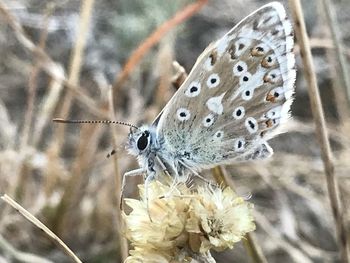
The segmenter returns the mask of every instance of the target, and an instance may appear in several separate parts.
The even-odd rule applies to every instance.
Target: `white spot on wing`
[[[248,88],[242,91],[242,99],[246,101],[247,101],[251,99],[252,99],[254,91],[254,89]]]
[[[184,108],[179,108],[176,113],[176,115],[178,119],[178,120],[183,121],[185,121],[189,119],[190,117],[190,111],[188,109]]]
[[[230,39],[228,35],[223,36],[221,39],[218,40],[217,45],[217,51],[219,56],[221,56],[226,50],[228,46]]]
[[[239,138],[235,140],[234,143],[234,148],[235,152],[242,152],[245,148],[245,142],[244,138]]]
[[[210,98],[206,103],[207,106],[209,110],[217,114],[221,115],[223,113],[223,109],[222,100],[225,94],[226,93],[224,93],[219,96]]]
[[[253,133],[257,132],[258,128],[258,124],[256,120],[252,117],[247,117],[245,121],[245,125],[247,129],[249,132],[249,133],[253,134]]]
[[[207,80],[207,82],[206,82],[208,87],[210,88],[214,88],[218,86],[220,82],[220,79],[218,74],[214,73],[215,74],[211,74]]]
[[[202,122],[205,127],[210,127],[214,122],[215,121],[214,116],[211,112],[210,114],[209,114],[205,117],[204,118]]]
[[[252,40],[247,38],[242,38],[238,39],[235,43],[235,56],[238,57],[244,53],[246,49],[250,46]]]
[[[237,107],[233,112],[232,115],[234,118],[234,119],[238,120],[243,118],[245,114],[245,110],[243,106],[241,106]]]
[[[270,119],[278,118],[282,116],[281,115],[282,106],[278,106],[270,110],[266,113],[266,117]]]
[[[213,137],[214,137],[214,140],[219,140],[223,138],[224,134],[224,132],[220,130],[216,132]]]
[[[247,64],[243,61],[239,61],[234,65],[233,70],[233,74],[236,76],[240,76],[247,71]]]
[[[201,84],[199,82],[195,81],[193,81],[189,86],[185,92],[185,95],[188,97],[195,97],[199,95],[201,91]]]
[[[213,69],[212,60],[209,56],[204,63],[204,68],[208,71],[212,70]]]
[[[252,76],[249,72],[246,72],[240,76],[240,80],[239,81],[240,85],[244,85],[249,81]]]

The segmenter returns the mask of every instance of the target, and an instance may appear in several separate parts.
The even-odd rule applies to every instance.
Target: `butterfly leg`
[[[152,221],[149,211],[150,211],[149,208],[149,185],[152,180],[154,180],[155,176],[156,173],[154,172],[150,172],[152,173],[148,173],[147,179],[146,177],[144,184],[145,196],[145,198],[146,204],[149,217],[150,221],[152,222]]]
[[[168,176],[174,179],[173,180],[173,181],[170,187],[170,190],[168,194],[169,196],[175,189],[176,191],[176,189],[175,185],[176,186],[178,182],[177,180],[178,176],[171,176],[170,172],[168,170],[163,162],[159,157],[160,156],[156,156],[156,158],[155,158],[157,162],[161,168],[164,173]],[[167,196],[162,196],[159,198],[164,198]]]
[[[200,175],[197,171],[194,170],[183,162],[181,161],[178,162],[180,163],[185,167],[192,173],[197,177],[202,180],[209,185],[214,186],[216,186],[216,184],[215,184],[209,180]]]
[[[145,174],[147,172],[142,168],[138,168],[140,169],[137,169],[124,173],[122,180],[122,183],[120,197],[120,210],[123,210],[123,200],[124,192],[126,184],[126,177],[129,177],[141,175]]]

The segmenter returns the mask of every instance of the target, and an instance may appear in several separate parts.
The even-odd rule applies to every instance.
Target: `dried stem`
[[[11,260],[13,259],[20,262],[27,263],[52,263],[54,262],[33,254],[20,251],[13,247],[4,237],[0,235],[0,248],[3,252],[2,253]]]
[[[338,184],[334,172],[334,165],[332,159],[332,155],[327,132],[325,120],[315,74],[309,42],[305,26],[300,0],[290,0],[290,4],[295,22],[295,29],[297,38],[301,49],[300,54],[304,63],[305,75],[308,85],[307,84],[310,99],[312,112],[316,127],[316,133],[321,149],[321,156],[323,161],[326,177],[328,192],[336,228],[336,233],[340,249],[341,258],[342,262],[349,262],[348,248],[348,244],[345,225],[344,222],[342,205],[340,200]]]
[[[32,126],[32,121],[36,97],[37,79],[40,72],[41,68],[40,58],[36,58],[36,62],[32,69],[29,79],[28,87],[27,106],[25,113],[24,121],[21,139],[20,149],[23,149],[27,145],[29,136]],[[50,3],[45,13],[45,17],[43,23],[43,29],[40,35],[39,45],[40,49],[45,50],[48,33],[48,25],[49,19],[53,11],[53,7]],[[35,53],[36,57],[39,56]]]
[[[121,202],[120,198],[121,194],[121,175],[118,162],[118,152],[115,152],[113,156],[112,155],[113,160],[114,170],[114,185],[113,187],[115,196],[117,213],[116,228],[118,232],[120,249],[121,257],[121,261],[124,262],[128,255],[128,244],[126,238],[123,236],[122,229],[124,229],[124,223],[122,219],[121,214],[119,210],[121,206],[119,202]],[[108,99],[110,115],[110,120],[115,120],[115,112],[112,93],[112,86],[108,93]],[[115,125],[110,125],[112,137],[113,148],[117,150],[117,133]]]
[[[172,29],[181,23],[188,19],[200,10],[209,0],[197,0],[196,2],[187,6],[183,9],[178,12],[170,19],[165,22],[156,29],[148,38],[144,40],[132,54],[127,61],[124,66],[121,72],[117,76],[113,85],[113,90],[117,91],[123,84],[126,81],[130,74],[136,66],[145,55],[149,49],[159,42],[162,37]]]
[[[253,262],[258,263],[267,263],[267,260],[264,255],[261,248],[257,242],[255,237],[253,233],[247,233],[245,237],[245,239],[243,239],[243,243],[246,250],[250,256]],[[226,173],[225,168],[221,166],[218,166],[214,168],[213,167],[212,172],[213,176],[218,184],[222,186],[229,186],[229,184],[226,179],[225,174]]]
[[[71,258],[73,262],[82,263],[82,262],[64,242],[48,228],[40,221],[15,201],[8,196],[4,195],[0,198],[7,203],[19,212],[23,216],[29,221],[45,233],[56,245],[62,249],[65,254]]]
[[[336,59],[339,63],[336,63],[336,67],[340,70],[339,71],[340,74],[337,74],[337,78],[341,78],[342,83],[347,93],[348,101],[349,104],[350,100],[350,80],[349,71],[348,67],[347,62],[344,56],[344,52],[342,43],[342,39],[340,35],[341,30],[338,26],[338,25],[334,8],[332,4],[329,0],[323,0],[323,5],[325,9],[326,13],[326,18],[328,21],[327,23],[330,27],[332,35],[333,43],[335,47]]]
[[[42,69],[54,79],[58,81],[63,83],[70,90],[71,90],[78,102],[79,102],[89,110],[93,114],[101,118],[107,118],[107,112],[99,109],[93,99],[90,98],[79,86],[75,85],[66,79],[62,71],[62,67],[52,60],[48,54],[42,49],[38,46],[35,45],[32,41],[27,35],[18,21],[8,10],[5,4],[0,0],[0,13],[4,18],[5,20],[13,30],[19,42],[27,49],[31,52],[36,54],[36,58],[40,60]]]
[[[62,234],[65,229],[70,225],[72,216],[71,213],[78,217],[79,209],[75,209],[86,185],[88,179],[84,177],[86,171],[91,162],[92,156],[95,152],[101,131],[91,127],[83,126],[79,143],[77,148],[76,157],[72,166],[71,172],[71,176],[65,186],[64,192],[57,208],[56,212],[60,217],[57,216],[54,223],[54,229]],[[83,52],[85,47],[87,34],[94,5],[94,0],[87,0],[81,2],[80,16],[78,33],[71,59],[68,82],[78,86],[83,57]],[[54,151],[57,156],[60,154],[63,145],[65,130],[65,125],[58,125],[54,136],[56,139],[48,151]],[[71,90],[67,90],[59,116],[63,118],[67,118],[74,99],[73,94]],[[86,147],[90,150],[85,151]]]
[[[83,57],[83,53],[86,43],[87,35],[94,5],[94,0],[88,0],[84,1],[81,1],[81,7],[78,33],[73,52],[71,59],[69,73],[68,81],[74,85],[78,85],[80,73],[82,65]],[[63,100],[63,104],[59,114],[60,118],[67,118],[69,114],[70,109],[72,105],[74,97],[71,90],[67,90],[67,92]],[[64,138],[65,130],[65,125],[58,125],[55,133],[56,141],[58,144],[58,154],[60,153]]]

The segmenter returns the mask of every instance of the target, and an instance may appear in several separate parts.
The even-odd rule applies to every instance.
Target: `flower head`
[[[168,184],[163,184],[158,181],[152,181],[148,187],[148,202],[144,197],[144,185],[140,186],[141,200],[127,199],[125,203],[132,208],[132,212],[123,215],[126,225],[125,234],[134,247],[126,262],[130,263],[135,262],[192,262],[188,261],[178,260],[180,253],[186,260],[191,259],[193,255],[201,256],[210,254],[211,248],[219,251],[233,247],[234,243],[240,241],[245,234],[255,229],[252,213],[253,204],[246,202],[243,198],[239,197],[229,188],[200,187],[195,190],[191,190],[183,184],[178,185],[174,188]]]
[[[186,231],[190,233],[192,242],[191,245],[193,250],[198,250],[201,254],[213,248],[218,251],[233,247],[233,244],[241,240],[247,232],[255,230],[255,225],[253,221],[252,211],[253,205],[245,201],[243,198],[239,197],[228,187],[224,189],[207,187],[200,187],[198,190],[198,198],[193,198],[191,201],[189,215],[189,219],[187,220]]]

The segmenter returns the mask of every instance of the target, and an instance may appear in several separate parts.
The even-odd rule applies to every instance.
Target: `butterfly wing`
[[[292,51],[294,43],[291,23],[287,19],[285,11],[281,4],[275,2],[264,6],[247,17],[238,24],[223,37],[211,45],[200,55],[188,77],[166,106],[157,121],[157,133],[166,145],[167,150],[178,156],[184,156],[186,165],[195,170],[212,167],[216,165],[241,160],[264,158],[272,154],[272,150],[266,141],[274,135],[278,126],[288,119],[293,92],[296,73],[295,68],[295,59]]]

